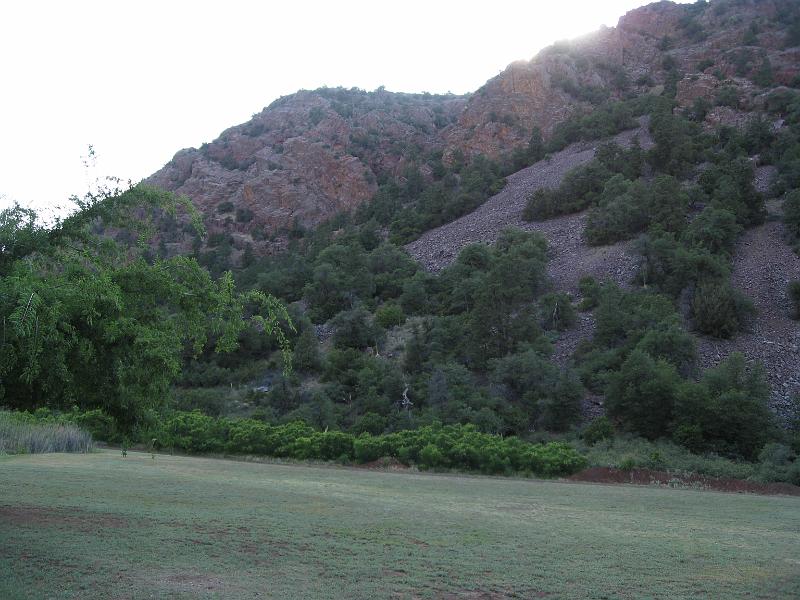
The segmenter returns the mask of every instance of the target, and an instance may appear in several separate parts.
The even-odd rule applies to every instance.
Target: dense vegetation
[[[204,240],[198,228],[194,258],[166,257],[162,246],[147,245],[149,216],[158,216],[160,226],[179,227],[173,198],[142,187],[85,204],[79,213],[50,229],[40,227],[34,214],[16,206],[0,217],[0,310],[4,316],[3,359],[0,369],[0,402],[17,409],[78,409],[121,435],[139,436],[172,411],[200,411],[216,418],[248,417],[270,428],[301,421],[315,430],[376,437],[443,426],[474,426],[476,432],[532,438],[584,434],[586,440],[612,438],[622,432],[673,443],[694,452],[754,461],[769,443],[781,444],[792,458],[800,449],[796,425],[780,429],[766,408],[769,392],[762,372],[735,355],[708,373],[698,371],[691,329],[716,337],[732,337],[746,325],[753,306],[729,284],[730,258],[739,233],[765,219],[764,198],[754,189],[752,156],[779,169],[773,196],[785,195],[785,220],[791,243],[799,239],[800,100],[796,92],[780,89],[767,96],[764,115],[743,129],[702,130],[698,107],[676,112],[669,96],[606,103],[562,123],[548,142],[535,130],[528,145],[498,163],[459,157],[445,166],[441,155],[417,156],[401,179],[382,181],[375,199],[352,214],[342,214],[312,231],[293,229],[286,253],[261,258],[245,251],[235,263],[228,240],[221,233]],[[593,161],[568,174],[559,188],[533,194],[525,216],[538,220],[587,209],[586,239],[596,246],[633,238],[641,259],[632,292],[590,280],[582,281],[580,306],[566,294],[555,292],[546,277],[547,247],[541,236],[509,229],[491,246],[469,245],[452,265],[436,276],[422,271],[397,244],[473,209],[501,186],[503,176],[577,140],[600,138],[630,127],[638,116],[647,115],[654,147],[602,145]],[[572,368],[551,362],[552,342],[576,323],[576,309],[595,311],[596,335],[577,350]],[[605,396],[609,420],[580,427],[586,391]],[[133,221],[145,227],[116,237],[122,245],[91,233],[108,227],[123,229]],[[781,117],[786,125],[776,132],[767,122]]]
[[[34,211],[15,206],[0,213],[0,313],[4,325],[0,339],[0,402],[14,409],[82,407],[101,409],[127,429],[135,427],[147,411],[162,407],[186,356],[198,353],[210,345],[217,353],[234,349],[239,336],[249,325],[275,337],[288,357],[289,348],[282,327],[292,328],[284,307],[274,298],[257,291],[237,293],[230,273],[216,281],[192,259],[183,257],[147,262],[141,255],[142,247],[121,245],[93,233],[91,228],[101,222],[108,226],[139,226],[138,237],[146,240],[148,219],[131,219],[131,210],[174,209],[176,200],[168,194],[140,187],[116,194],[82,200],[77,213],[49,228],[41,226]]]
[[[375,201],[352,218],[345,216],[295,239],[291,253],[254,262],[241,273],[240,282],[293,302],[303,300],[294,359],[299,371],[291,378],[274,377],[269,392],[249,392],[259,418],[280,422],[298,418],[315,425],[376,434],[434,423],[473,423],[482,431],[524,435],[543,430],[556,433],[577,426],[585,388],[606,396],[615,428],[655,439],[668,438],[692,451],[755,459],[766,442],[798,443],[775,427],[767,407],[768,392],[763,374],[745,367],[736,355],[709,374],[698,373],[693,342],[676,307],[688,299],[690,327],[710,336],[730,337],[745,325],[753,308],[728,282],[730,257],[740,231],[764,219],[764,198],[752,188],[753,168],[747,157],[760,152],[762,162],[780,164],[773,145],[782,136],[755,119],[743,132],[727,128],[704,134],[691,111],[674,115],[668,98],[613,104],[563,125],[576,131],[567,141],[596,138],[630,126],[634,115],[649,114],[654,148],[601,146],[594,161],[568,175],[559,189],[536,193],[527,212],[534,219],[590,208],[586,234],[591,243],[602,244],[634,238],[642,258],[636,280],[644,290],[628,293],[591,281],[584,282],[582,309],[594,310],[599,324],[596,338],[577,352],[575,372],[556,367],[548,358],[552,340],[575,321],[575,309],[569,296],[551,293],[544,275],[546,256],[543,241],[529,234],[508,231],[495,247],[467,247],[455,263],[437,276],[421,272],[380,230],[391,226],[392,218],[376,221],[376,214],[396,215],[406,201],[382,188]],[[517,168],[556,149],[564,142],[544,143],[535,131],[530,144],[508,159]],[[197,369],[218,373],[217,383],[236,381],[246,367],[233,356]],[[222,412],[220,404],[190,389],[188,382],[177,392],[178,406]],[[787,116],[796,98],[769,103],[773,114]],[[791,170],[780,166],[779,186],[786,186]],[[425,194],[434,183],[422,183],[417,198]],[[686,182],[699,168],[702,173],[694,184]]]

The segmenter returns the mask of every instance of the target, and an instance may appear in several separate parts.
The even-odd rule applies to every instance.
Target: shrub
[[[667,440],[650,441],[645,439],[626,435],[619,435],[614,438],[613,444],[597,444],[578,448],[585,455],[590,466],[619,468],[624,462],[632,468],[654,468],[682,472],[692,472],[715,477],[746,479],[754,475],[755,469],[753,464],[729,459],[715,454],[699,454],[691,452],[686,448]]]
[[[755,84],[764,87],[770,87],[774,85],[774,72],[770,60],[766,57],[765,57],[753,75],[752,80]]]
[[[321,366],[321,358],[319,348],[319,341],[313,327],[310,324],[302,330],[295,343],[292,361],[293,368],[300,372],[310,373],[318,371]]]
[[[551,292],[541,297],[539,303],[540,324],[545,329],[550,330],[563,331],[573,326],[576,321],[576,314],[569,295],[563,292]]]
[[[610,420],[605,415],[594,419],[585,427],[581,435],[582,439],[590,446],[592,446],[600,441],[613,438],[614,436],[614,427]]]
[[[735,243],[743,228],[736,222],[736,216],[729,210],[707,207],[690,223],[683,235],[683,241],[690,247],[704,250],[714,254],[730,255],[733,251]]]
[[[628,180],[621,175],[616,175],[606,182],[598,199],[599,205],[591,209],[587,217],[585,235],[588,243],[592,245],[602,245],[612,243],[629,238],[645,229],[648,223],[647,205],[644,200],[645,190],[641,183]]]
[[[577,212],[581,211],[595,203],[606,182],[613,174],[599,161],[593,161],[585,165],[576,167],[568,172],[564,177],[560,186],[556,190],[542,188],[537,190],[530,195],[523,213],[523,219],[530,221],[548,219],[559,215]]]
[[[360,463],[371,462],[383,457],[391,456],[389,441],[386,437],[380,436],[371,436],[367,434],[363,434],[354,440],[354,456],[356,461]]]
[[[229,213],[234,211],[234,207],[233,203],[229,201],[226,201],[219,204],[216,209],[217,212],[222,214],[225,213]]]
[[[361,306],[352,310],[339,313],[332,321],[335,331],[333,338],[334,344],[338,348],[353,348],[362,349],[371,346],[375,346],[378,338],[379,332],[369,312]]]
[[[700,186],[711,200],[711,204],[716,208],[728,210],[736,215],[738,223],[747,226],[763,223],[766,213],[763,197],[756,190],[753,184],[754,173],[753,166],[746,157],[727,161],[703,172],[699,179]]]
[[[375,313],[375,321],[377,325],[384,329],[389,329],[395,326],[400,325],[405,321],[405,316],[402,309],[398,304],[392,303],[385,303],[378,308]]]
[[[582,415],[582,401],[584,394],[584,388],[577,379],[565,373],[558,380],[555,387],[547,394],[537,402],[538,414],[536,424],[545,430],[558,432],[565,431],[579,421]]]
[[[419,451],[419,465],[423,468],[430,469],[445,466],[445,462],[443,454],[437,446],[433,444],[428,444]]]
[[[225,429],[226,421],[213,418],[195,411],[189,412],[177,413],[164,424],[162,438],[160,442],[163,446],[172,447],[189,452],[223,452],[226,448],[225,438],[227,433]]]
[[[587,461],[573,448],[563,443],[531,444],[514,437],[504,437],[479,432],[473,425],[431,426],[384,435],[354,434],[334,431],[318,432],[302,422],[272,425],[249,419],[235,420],[210,418],[198,413],[177,413],[166,421],[157,435],[169,446],[192,452],[227,452],[239,454],[254,454],[301,459],[370,462],[386,457],[425,468],[452,468],[490,473],[526,472],[547,476],[570,474],[584,467]],[[378,431],[377,420],[375,425],[368,428]]]
[[[715,95],[715,104],[718,106],[726,106],[734,108],[738,108],[740,100],[738,88],[735,86],[723,86],[718,88]]]
[[[784,213],[783,220],[787,233],[791,242],[795,244],[800,240],[800,190],[793,190],[787,194],[784,203]]]
[[[758,455],[759,465],[755,474],[755,479],[762,481],[781,481],[791,483],[795,485],[800,485],[800,462],[792,449],[785,445],[775,442],[766,444]]]
[[[729,338],[742,329],[746,321],[755,311],[752,302],[726,282],[714,281],[706,281],[699,284],[694,293],[692,303],[692,315],[695,328],[701,333],[719,338]]]
[[[583,311],[590,310],[594,308],[598,305],[602,288],[601,284],[597,280],[590,276],[583,276],[579,282],[579,291],[582,297],[581,303],[579,305],[579,309]]]
[[[526,205],[523,210],[522,217],[525,221],[538,221],[553,217],[563,213],[566,207],[562,206],[561,199],[553,189],[541,188],[536,190],[527,197]]]
[[[707,99],[700,97],[694,99],[694,101],[687,115],[692,121],[700,122],[704,121],[711,108],[711,104]]]
[[[772,424],[772,417],[768,407],[769,389],[761,366],[756,366],[748,369],[743,356],[735,353],[716,367],[705,372],[699,383],[688,381],[681,385],[676,395],[674,412],[675,416],[673,439],[694,451],[711,451],[738,458],[753,459],[768,438]]]
[[[76,412],[68,418],[79,428],[88,432],[94,439],[109,442],[119,441],[120,439],[116,426],[116,423],[112,417],[104,413],[98,409],[82,412]]]
[[[255,216],[253,211],[247,208],[240,208],[242,207],[236,209],[236,222],[241,223],[249,223]]]
[[[666,435],[672,418],[673,407],[680,379],[674,366],[662,359],[657,361],[641,350],[633,350],[618,371],[614,372],[609,375],[606,391],[606,406],[609,416],[618,419],[626,429],[636,432],[650,440]]]
[[[367,412],[358,418],[350,430],[353,434],[357,436],[363,433],[367,433],[373,435],[381,435],[385,430],[388,423],[387,418],[374,412]]]

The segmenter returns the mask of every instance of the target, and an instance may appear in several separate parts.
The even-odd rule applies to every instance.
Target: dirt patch
[[[0,506],[0,523],[6,523],[18,526],[28,526],[62,528],[74,529],[82,532],[93,533],[106,529],[115,529],[126,528],[131,525],[128,519],[103,513],[84,511],[79,509],[45,508],[23,505],[16,506]]]
[[[443,600],[499,600],[522,599],[544,598],[551,595],[546,592],[530,590],[523,592],[499,591],[485,591],[477,590],[475,591],[468,591],[449,593],[439,596]]]
[[[174,574],[163,577],[156,578],[155,582],[163,589],[168,589],[175,592],[188,593],[193,593],[215,591],[227,589],[229,587],[224,580],[215,576],[199,574]]]
[[[402,463],[395,458],[391,457],[386,457],[365,463],[355,465],[355,468],[375,470],[398,471],[406,471],[410,470],[410,467]]]
[[[710,477],[698,474],[686,474],[644,469],[623,470],[614,468],[602,467],[594,467],[583,470],[567,479],[574,481],[610,484],[654,485],[667,487],[692,488],[737,493],[748,493],[768,495],[785,495],[800,496],[800,486],[796,486],[786,483],[761,483],[735,479]]]

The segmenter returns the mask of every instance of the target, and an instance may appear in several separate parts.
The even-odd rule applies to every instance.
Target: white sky
[[[81,158],[92,143],[98,155],[95,177],[109,175],[138,180],[158,170],[177,150],[211,141],[225,128],[245,121],[279,96],[324,85],[374,89],[383,84],[389,91],[472,92],[514,60],[527,59],[552,42],[596,30],[602,24],[614,26],[621,13],[647,2],[639,0],[416,1],[260,1],[66,1],[6,0],[0,8],[0,209],[14,201],[42,208],[63,204],[71,194],[83,195],[89,184]]]

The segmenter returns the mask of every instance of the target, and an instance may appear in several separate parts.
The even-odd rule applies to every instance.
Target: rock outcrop
[[[379,180],[401,176],[416,154],[423,154],[443,148],[440,130],[451,123],[464,106],[465,98],[456,96],[396,94],[380,90],[369,93],[360,90],[322,89],[315,91],[304,91],[278,100],[244,124],[225,130],[216,140],[197,149],[182,150],[161,170],[148,179],[147,183],[188,196],[203,214],[210,231],[234,232],[260,239],[282,229],[313,226],[343,211],[351,210],[373,197]]]
[[[675,89],[678,105],[689,110],[699,98],[713,106],[721,87],[735,88],[724,106],[715,106],[706,114],[710,124],[742,125],[748,112],[763,102],[765,85],[795,83],[800,75],[800,49],[790,35],[786,16],[793,6],[793,0],[718,0],[710,4],[679,4],[663,1],[638,8],[621,17],[616,27],[604,28],[576,40],[554,44],[529,61],[514,62],[469,97],[336,89],[305,90],[275,101],[248,122],[228,129],[216,140],[197,149],[183,150],[146,182],[189,196],[204,216],[209,231],[229,233],[239,244],[264,244],[264,240],[294,227],[311,227],[343,211],[353,210],[373,196],[380,181],[404,176],[407,166],[416,165],[426,174],[425,156],[441,151],[446,162],[457,156],[484,156],[497,159],[526,144],[537,127],[546,139],[567,117],[588,112],[606,99],[623,99]]]
[[[677,99],[682,106],[689,106],[698,96],[713,102],[715,91],[721,80],[731,78],[744,92],[742,102],[757,91],[749,80],[768,78],[777,83],[790,84],[800,73],[800,48],[787,46],[786,25],[780,18],[789,8],[789,0],[746,0],[734,3],[720,0],[711,4],[686,5],[663,1],[638,8],[621,17],[616,28],[605,28],[576,40],[558,43],[544,50],[528,62],[515,62],[473,94],[455,126],[445,131],[448,156],[459,150],[468,155],[481,154],[495,158],[526,142],[536,126],[547,138],[557,124],[572,114],[588,112],[598,101],[661,92],[680,73]]]

